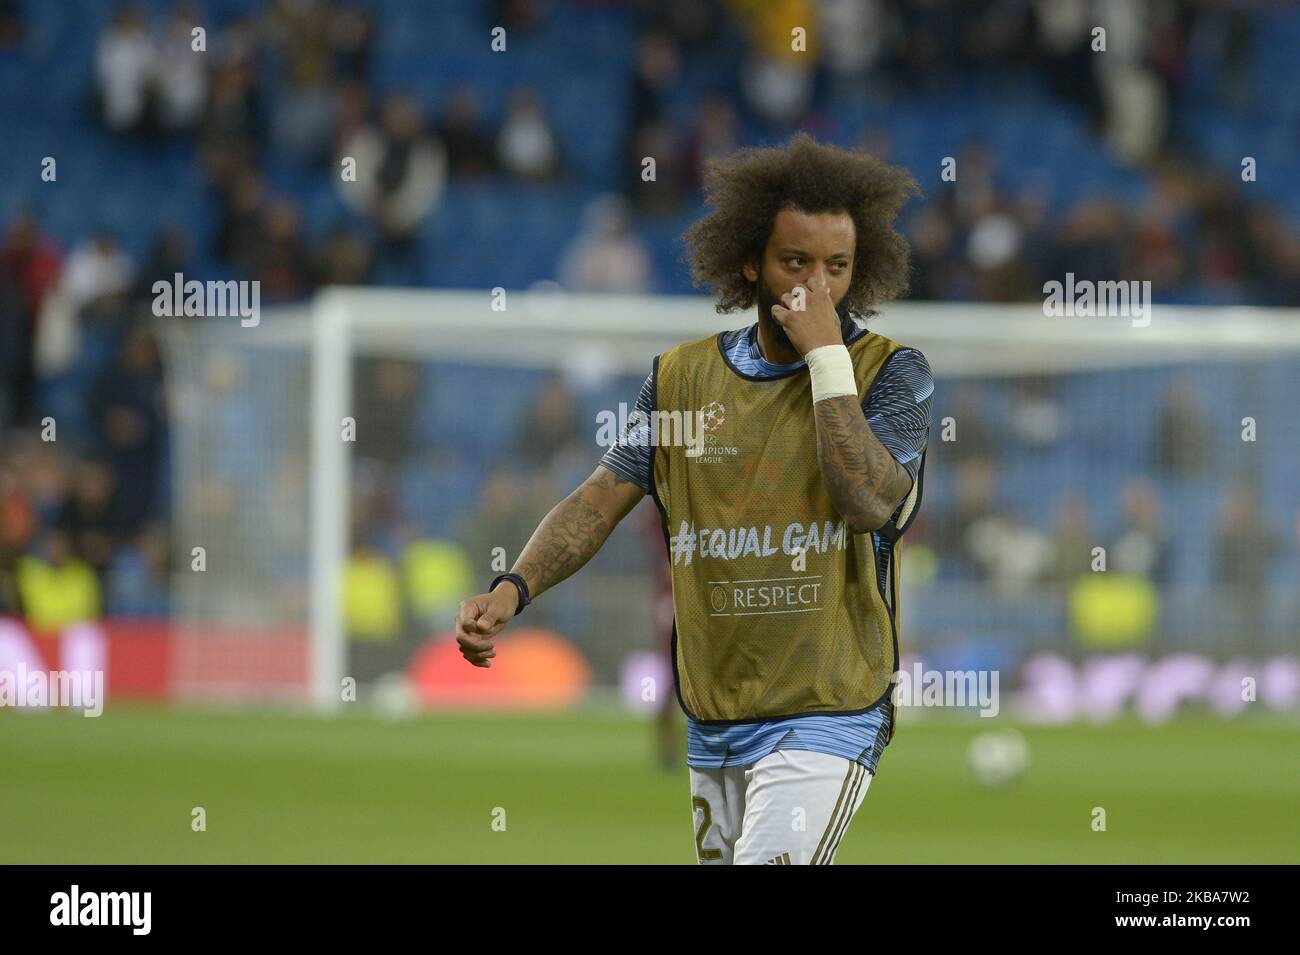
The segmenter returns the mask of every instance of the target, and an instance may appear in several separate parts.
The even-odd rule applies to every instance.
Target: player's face
[[[816,274],[820,274],[829,287],[843,326],[851,322],[841,303],[851,283],[856,241],[854,222],[848,212],[826,213],[807,213],[787,208],[778,212],[761,263],[745,268],[746,277],[755,282],[759,319],[781,347],[789,351],[795,351],[786,334],[772,317],[771,307],[779,303],[782,295],[807,282]]]

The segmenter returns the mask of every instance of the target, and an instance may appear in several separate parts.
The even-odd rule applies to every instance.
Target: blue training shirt
[[[803,750],[835,755],[858,762],[874,774],[889,733],[891,702],[887,699],[868,712],[854,715],[809,715],[752,723],[729,725],[702,724],[688,716],[687,763],[694,768],[715,768],[752,763],[779,749]],[[881,367],[862,405],[872,432],[898,462],[916,479],[928,438],[934,383],[924,354],[912,348],[901,348],[890,356]],[[769,363],[760,356],[756,325],[722,333],[722,348],[730,363],[745,374],[760,378],[777,376],[804,367],[803,360],[783,365]],[[650,493],[653,479],[652,448],[648,440],[626,441],[626,436],[604,454],[600,464]],[[649,375],[641,388],[636,405],[638,427],[648,430],[653,411],[654,385]],[[893,544],[872,533],[882,592],[888,592],[887,577]],[[861,327],[850,341],[872,333]]]

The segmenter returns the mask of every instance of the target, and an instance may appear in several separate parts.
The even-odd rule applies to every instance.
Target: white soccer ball
[[[1028,743],[1018,730],[1008,728],[981,732],[972,739],[967,749],[967,762],[969,771],[978,784],[989,787],[998,787],[1008,785],[1023,776],[1028,767],[1030,759]]]
[[[402,722],[413,718],[420,711],[414,690],[405,674],[394,672],[386,674],[375,681],[371,689],[371,704],[374,712],[382,719],[389,722]]]

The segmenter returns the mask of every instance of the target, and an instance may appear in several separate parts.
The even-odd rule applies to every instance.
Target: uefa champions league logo
[[[739,448],[724,446],[717,443],[718,432],[726,422],[726,407],[720,401],[712,401],[697,412],[696,417],[699,423],[698,431],[694,436],[694,441],[689,442],[685,452],[686,457],[696,462],[714,464],[722,462],[726,456],[733,456],[739,454]]]
[[[725,421],[726,407],[717,401],[713,401],[702,409],[700,413],[703,421],[703,432],[708,433],[715,433]]]

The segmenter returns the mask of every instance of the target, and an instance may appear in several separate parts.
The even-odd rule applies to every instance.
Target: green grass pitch
[[[559,715],[439,714],[390,724],[359,712],[336,719],[117,706],[95,720],[64,712],[0,711],[0,863],[52,863],[693,863],[695,854],[686,770],[666,771],[656,766],[649,723],[600,706]],[[1293,863],[1300,861],[1300,724],[1261,717],[1223,722],[1190,715],[1157,729],[1129,721],[1098,726],[1024,727],[1033,762],[1020,783],[998,790],[981,789],[967,776],[964,753],[971,736],[997,721],[906,715],[836,859],[842,863],[976,862]],[[206,832],[191,831],[192,808],[206,810]],[[1105,808],[1107,831],[1092,831],[1092,810]],[[496,809],[504,809],[505,831],[492,828]]]

